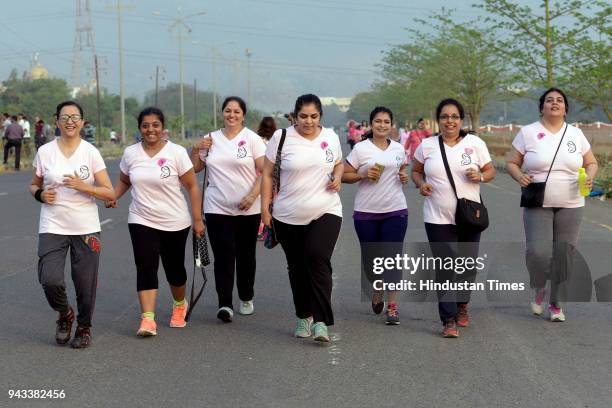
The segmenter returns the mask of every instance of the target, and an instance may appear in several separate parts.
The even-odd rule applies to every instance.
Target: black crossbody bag
[[[560,147],[566,132],[568,126],[566,123],[566,126],[552,161],[545,180],[544,182],[531,183],[526,187],[521,187],[521,196],[520,205],[521,207],[532,208],[543,207],[546,184],[553,166],[555,160]]]
[[[447,175],[454,192],[457,199],[457,204],[455,214],[455,223],[458,229],[459,229],[473,233],[478,233],[484,231],[489,225],[489,219],[487,209],[482,202],[482,196],[480,196],[481,202],[474,201],[464,198],[460,198],[457,196],[457,192],[453,177],[447,160],[442,136],[440,134],[439,139],[439,143],[442,157]]]

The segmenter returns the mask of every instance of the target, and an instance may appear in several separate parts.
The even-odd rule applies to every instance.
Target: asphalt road
[[[519,299],[493,301],[483,294],[475,294],[470,307],[472,326],[462,330],[460,339],[441,339],[436,303],[402,303],[400,307],[401,326],[384,326],[382,317],[374,315],[360,296],[359,249],[351,218],[355,186],[345,186],[342,192],[345,220],[334,256],[334,281],[333,304],[337,324],[331,328],[332,343],[326,346],[292,338],[295,321],[283,250],[259,247],[254,316],[237,316],[232,324],[221,324],[216,318],[216,296],[212,278],[190,324],[183,330],[167,327],[171,310],[170,294],[161,271],[157,315],[159,336],[142,340],[134,335],[140,319],[135,286],[135,269],[126,221],[129,196],[121,200],[119,209],[100,209],[103,248],[93,332],[94,344],[89,350],[74,350],[54,344],[55,313],[48,307],[36,275],[36,254],[39,208],[27,191],[30,173],[0,174],[0,291],[1,329],[0,406],[117,407],[402,407],[610,407],[612,398],[612,303],[567,303],[565,324],[554,324],[530,315],[528,293]],[[481,239],[498,261],[506,265],[507,279],[524,277],[523,233],[518,186],[503,173],[493,184],[482,188],[492,223]],[[582,244],[594,279],[610,272],[612,241],[612,204],[589,200],[583,225]],[[414,187],[406,188],[410,212],[407,242],[426,241],[422,220],[422,200]],[[64,400],[9,399],[9,390],[65,390]],[[108,162],[113,181],[117,178],[117,162]],[[68,277],[71,300],[75,297]]]

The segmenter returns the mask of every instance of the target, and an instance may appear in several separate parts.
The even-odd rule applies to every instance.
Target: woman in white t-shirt
[[[565,123],[565,117],[569,109],[566,95],[558,88],[551,88],[542,94],[539,101],[541,120],[521,128],[512,144],[512,150],[506,164],[507,171],[524,189],[534,182],[546,182],[543,207],[524,208],[523,218],[526,238],[526,262],[530,277],[531,287],[535,289],[535,299],[531,304],[532,312],[538,316],[544,313],[545,286],[547,280],[551,279],[551,290],[548,308],[551,322],[565,322],[565,316],[559,304],[563,301],[560,297],[559,285],[565,281],[566,274],[557,268],[551,268],[551,258],[553,254],[556,265],[577,247],[585,202],[584,197],[580,195],[578,183],[578,173],[581,166],[586,169],[588,190],[590,190],[598,169],[598,165],[589,143],[580,129]],[[523,173],[521,168],[524,165],[528,173]]]
[[[461,129],[465,115],[463,107],[456,99],[445,99],[439,103],[436,113],[440,131],[439,135],[424,139],[415,152],[412,170],[412,178],[420,192],[425,197],[423,211],[426,232],[430,243],[436,243],[431,247],[435,257],[458,256],[448,243],[453,242],[465,242],[473,244],[463,244],[459,255],[475,259],[478,255],[480,233],[473,233],[458,229],[455,223],[455,214],[458,197],[480,202],[480,184],[492,181],[496,174],[485,142],[477,136]],[[439,303],[439,314],[444,327],[442,335],[448,338],[459,337],[457,326],[467,327],[469,323],[467,308],[470,297],[470,290],[446,292],[438,291]],[[473,282],[476,274],[476,268],[464,268],[467,270],[436,270],[436,282]],[[440,148],[440,137],[442,139],[449,166],[457,191],[456,197],[446,172]]]
[[[66,254],[70,248],[71,272],[77,297],[78,315],[76,319],[78,325],[70,346],[84,349],[92,344],[91,323],[95,302],[100,250],[100,225],[96,200],[114,200],[114,192],[103,160],[98,150],[88,142],[80,139],[79,132],[83,125],[83,110],[76,102],[66,101],[58,105],[56,111],[57,124],[62,136],[40,147],[33,162],[34,172],[29,191],[42,204],[40,213],[38,255],[38,277],[50,306],[59,313],[56,329],[56,342],[62,345],[69,342],[75,315],[67,299],[64,277]]]
[[[393,257],[402,251],[408,220],[407,204],[402,185],[409,181],[409,177],[405,170],[406,164],[406,156],[403,145],[388,138],[393,122],[393,113],[386,107],[376,107],[370,115],[371,132],[367,133],[364,141],[357,143],[346,159],[342,181],[350,184],[359,182],[355,200],[353,218],[361,248],[363,272],[369,283],[368,292],[372,291],[372,310],[379,315],[384,308],[382,283],[399,283],[402,274],[396,270],[386,270],[381,277],[372,274],[372,258],[381,256],[386,257]],[[387,291],[387,299],[386,324],[399,325],[399,315],[397,309],[397,291]],[[372,243],[384,243],[385,254],[380,254],[381,246]]]
[[[265,145],[260,136],[243,125],[247,109],[245,102],[240,97],[232,96],[225,99],[222,105],[224,127],[199,140],[192,148],[191,158],[197,173],[206,166],[208,170],[208,185],[206,189],[204,207],[205,219],[212,250],[214,255],[214,269],[216,290],[218,295],[218,310],[217,317],[224,322],[231,322],[234,314],[233,299],[234,275],[240,301],[239,313],[243,315],[251,315],[254,311],[253,297],[256,268],[256,249],[257,235],[261,217],[259,199]]]
[[[191,227],[195,235],[200,236],[205,232],[201,214],[201,198],[196,176],[188,154],[185,148],[170,141],[164,140],[162,136],[165,120],[163,112],[157,108],[149,107],[140,112],[138,119],[139,130],[142,137],[142,141],[126,148],[121,159],[119,179],[115,189],[117,200],[130,188],[132,200],[129,208],[128,225],[132,243],[137,273],[137,289],[141,312],[141,320],[137,335],[143,337],[156,335],[155,311],[158,286],[158,266],[161,259],[173,299],[172,313],[169,325],[175,328],[186,327],[185,317],[188,307],[185,297],[186,280],[187,276],[184,263],[186,242]],[[181,190],[181,186],[187,190],[190,202],[189,208]],[[116,207],[116,201],[106,204],[110,207]]]
[[[283,130],[277,130],[267,146],[262,185],[262,219],[265,225],[274,227],[276,236],[284,251],[287,259],[289,275],[298,322],[295,337],[308,338],[314,331],[314,341],[330,342],[327,327],[334,323],[331,304],[332,276],[331,258],[340,230],[342,219],[342,207],[338,193],[340,189],[343,169],[341,145],[337,134],[332,130],[321,126],[322,107],[320,99],[316,95],[306,94],[297,99],[294,112],[297,125],[287,128],[281,151],[280,174],[280,190],[274,200],[273,215],[269,210],[269,205],[272,200],[272,181],[274,165]]]

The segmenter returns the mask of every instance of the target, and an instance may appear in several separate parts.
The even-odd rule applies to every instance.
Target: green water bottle
[[[578,180],[579,190],[581,195],[585,197],[590,195],[590,190],[587,184],[588,175],[586,173],[585,168],[581,168],[579,169]]]

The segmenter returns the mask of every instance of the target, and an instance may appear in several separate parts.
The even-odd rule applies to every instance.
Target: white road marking
[[[100,225],[103,226],[113,221],[113,220],[109,218],[110,219],[106,219],[101,222]]]
[[[0,196],[4,196],[9,194],[6,192],[0,192]]]

